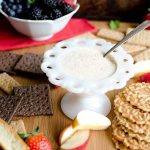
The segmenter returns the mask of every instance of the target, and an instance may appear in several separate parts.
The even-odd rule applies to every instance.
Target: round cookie
[[[117,150],[133,150],[129,148],[128,148],[121,142],[116,139],[114,138],[116,137],[112,137],[112,141],[113,141]]]
[[[150,124],[150,113],[146,112],[143,111],[134,106],[133,106],[128,102],[127,102],[125,97],[124,96],[122,92],[120,92],[116,97],[114,101],[114,105],[116,110],[121,113],[123,117],[127,118],[133,122],[137,123],[138,124]]]
[[[113,127],[113,131],[112,133],[116,140],[117,139],[119,141],[123,142],[123,143],[125,146],[131,148],[129,149],[138,150],[150,150],[150,143],[136,139],[137,138],[130,137],[128,133],[125,133],[123,129],[117,127],[117,129],[115,126],[111,126]]]
[[[115,130],[117,129],[119,134],[119,132],[122,132],[122,130],[131,137],[136,138],[136,139],[141,141],[150,142],[150,136],[148,135],[143,134],[135,133],[131,130],[128,129],[124,126],[117,123],[117,119],[115,118],[112,123],[112,127],[114,131]]]
[[[124,92],[122,92],[125,97],[125,100],[129,102],[134,106],[135,106],[140,109],[147,112],[150,112],[150,83],[146,83],[142,82],[144,83],[135,83],[128,86],[122,91]]]
[[[150,123],[149,125],[147,124],[139,125],[134,123],[130,121],[126,118],[125,118],[121,115],[122,114],[116,111],[115,112],[117,120],[117,123],[122,125],[126,127],[128,129],[136,133],[143,134],[147,135],[145,136],[150,136]]]

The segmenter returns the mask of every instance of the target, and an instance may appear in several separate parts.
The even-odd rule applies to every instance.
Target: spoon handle
[[[120,41],[115,45],[107,52],[104,54],[104,57],[119,46],[124,43],[130,38],[139,32],[143,30],[149,26],[150,26],[150,21],[148,20],[147,20],[143,22],[139,25],[133,30],[129,33]]]

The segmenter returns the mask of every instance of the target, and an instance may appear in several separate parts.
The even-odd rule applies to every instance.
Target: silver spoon
[[[143,22],[139,25],[133,30],[129,33],[120,41],[116,44],[108,51],[104,54],[104,57],[108,55],[108,54],[119,46],[124,43],[133,36],[139,32],[150,26],[150,21],[148,20],[147,20]]]

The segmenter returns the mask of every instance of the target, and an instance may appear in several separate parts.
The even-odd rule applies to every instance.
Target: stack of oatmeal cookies
[[[124,90],[117,95],[114,101],[114,109],[116,116],[113,121],[112,123],[112,127],[113,131],[112,134],[112,138],[114,142],[117,149],[124,150],[150,150],[150,83],[134,83],[124,88]]]

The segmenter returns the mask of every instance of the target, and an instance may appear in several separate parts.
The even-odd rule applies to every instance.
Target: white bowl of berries
[[[67,24],[72,17],[78,10],[80,6],[80,5],[75,2],[71,4],[67,2],[64,0],[0,0],[0,11],[8,20],[15,29],[22,34],[26,35],[27,36],[33,40],[39,41],[44,40],[46,40],[50,38],[55,34],[63,29]]]

